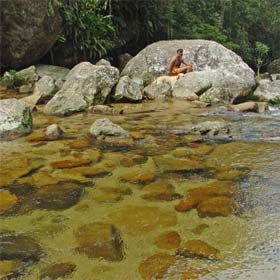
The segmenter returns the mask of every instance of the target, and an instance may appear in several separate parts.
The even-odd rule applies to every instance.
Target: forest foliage
[[[258,67],[259,50],[256,46],[260,43],[268,48],[266,54],[266,63],[280,56],[280,0],[274,0],[57,0],[60,4],[64,22],[64,30],[57,43],[56,49],[63,48],[66,44],[76,61],[80,59],[96,60],[109,54],[128,51],[134,54],[147,45],[155,41],[169,39],[187,39],[200,38],[214,40],[237,52],[247,62],[252,66]],[[261,64],[265,64],[264,59]]]

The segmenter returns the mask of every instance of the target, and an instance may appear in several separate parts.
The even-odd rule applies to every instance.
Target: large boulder
[[[117,100],[139,101],[142,100],[143,81],[139,79],[132,79],[127,76],[123,76],[119,81],[116,87],[114,95],[114,99]]]
[[[280,58],[279,58],[277,59],[276,59],[269,64],[268,66],[268,70],[269,74],[276,74],[280,73]]]
[[[199,77],[205,79],[211,83],[213,88],[217,88],[223,91],[223,98],[231,101],[240,96],[247,96],[255,85],[255,75],[253,70],[236,54],[220,44],[213,41],[203,40],[172,40],[168,41],[160,41],[150,45],[144,49],[132,59],[128,63],[121,73],[121,76],[127,75],[132,78],[142,78],[146,85],[152,82],[156,77],[168,74],[167,66],[179,47],[183,49],[186,60],[191,63],[196,63],[198,71],[203,73],[192,74],[194,79]]]
[[[32,130],[32,116],[30,111],[29,106],[22,101],[12,98],[14,99],[6,99],[0,100],[0,138],[9,139],[21,136],[31,132]]]
[[[102,104],[112,89],[119,79],[119,72],[117,68],[110,66],[97,66],[87,62],[82,62],[74,67],[68,74],[61,90],[57,92],[53,98],[46,104],[44,110],[45,114],[62,116],[85,110],[89,106],[95,104]]]
[[[276,99],[280,99],[280,80],[271,81],[269,80],[262,80],[258,83],[260,83],[258,87],[254,92],[254,96],[263,101],[272,101]]]
[[[62,28],[62,19],[59,13],[59,7],[56,1],[38,0],[34,1],[30,0],[14,0],[12,1],[1,1],[1,28],[2,38],[1,51],[2,57],[1,66],[5,68],[10,68],[19,69],[30,65],[45,55],[55,42]]]

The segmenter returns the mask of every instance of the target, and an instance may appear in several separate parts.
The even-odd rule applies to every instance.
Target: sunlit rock
[[[32,130],[32,117],[29,106],[22,101],[12,98],[14,99],[6,99],[0,100],[0,138],[8,139],[12,139],[30,133]]]

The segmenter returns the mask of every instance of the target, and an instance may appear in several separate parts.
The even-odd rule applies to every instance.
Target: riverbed
[[[172,231],[177,232],[183,242],[190,240],[201,240],[217,249],[220,253],[216,260],[176,256],[176,261],[157,279],[182,280],[185,272],[190,268],[208,272],[190,279],[210,279],[275,280],[280,279],[280,146],[280,117],[278,108],[264,114],[250,114],[228,113],[218,107],[203,108],[189,102],[172,100],[168,102],[146,102],[139,104],[113,104],[125,110],[123,115],[107,116],[83,112],[64,118],[43,115],[41,108],[33,114],[33,133],[26,137],[0,143],[1,161],[1,187],[14,192],[18,198],[16,207],[1,217],[1,230],[23,234],[32,237],[42,248],[43,254],[39,261],[24,269],[24,275],[9,279],[39,280],[44,268],[55,263],[73,263],[76,269],[64,279],[89,280],[143,280],[139,266],[144,260],[158,253],[167,253],[174,256],[177,248],[161,248],[156,241],[159,235]],[[238,187],[238,196],[234,199],[238,209],[229,215],[201,216],[195,208],[184,212],[176,211],[175,207],[192,189],[214,183],[226,182]],[[93,258],[78,250],[77,231],[84,225],[96,222],[111,224],[119,230],[123,243],[124,257],[118,261],[110,261],[103,258]],[[209,121],[223,121],[236,125],[240,133],[228,138],[210,137],[174,133],[174,129],[190,123]],[[110,141],[96,140],[89,136],[89,128],[97,118],[108,118],[131,133],[131,139]],[[145,189],[147,185],[155,182],[166,183],[174,186],[172,199],[150,198]],[[48,185],[70,184],[80,191],[71,201],[56,196],[63,196],[63,192],[47,191],[38,200],[38,193]],[[63,139],[55,141],[46,141],[42,135],[45,127],[56,122],[64,131]],[[55,168],[53,163],[66,160],[78,162],[89,158],[84,167]],[[200,168],[177,168],[187,160],[190,160]],[[83,168],[91,171],[86,176]]]

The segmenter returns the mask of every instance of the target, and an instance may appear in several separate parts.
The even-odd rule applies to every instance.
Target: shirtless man
[[[178,49],[177,51],[177,55],[173,57],[168,67],[169,73],[174,76],[175,76],[182,73],[183,74],[194,71],[195,69],[195,64],[189,64],[182,58],[183,56],[183,49]],[[180,65],[183,63],[185,65],[184,67],[180,67]]]

